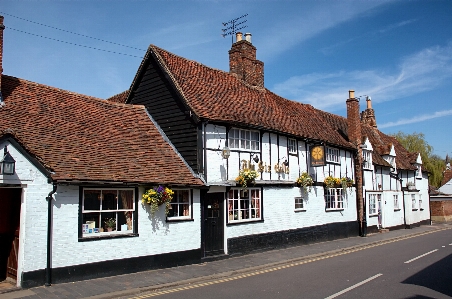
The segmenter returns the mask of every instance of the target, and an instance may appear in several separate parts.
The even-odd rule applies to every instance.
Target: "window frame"
[[[292,138],[288,138],[287,145],[288,150],[289,154],[295,154],[295,156],[298,152],[297,140]],[[294,142],[293,143],[293,144],[290,143]]]
[[[138,187],[123,187],[125,188],[98,186],[79,186],[79,208],[78,231],[78,241],[86,241],[102,239],[138,236]],[[113,210],[105,209],[106,210],[101,209],[102,205],[99,202],[99,210],[93,209],[85,209],[85,191],[101,191],[101,196],[103,195],[102,191],[110,191],[105,194],[112,194],[111,191],[115,191],[118,193],[120,191],[132,191],[132,209],[111,209]],[[99,231],[94,233],[94,227],[92,233],[84,233],[84,225],[88,224],[84,222],[84,215],[91,214],[97,214],[98,212],[100,221],[102,223],[102,213],[106,214],[109,213],[116,213],[116,231],[107,232],[100,232],[101,227],[98,227]],[[117,229],[122,225],[118,223],[118,213],[122,212],[131,212],[131,222],[132,230],[121,231]],[[119,195],[116,203],[117,207],[119,206]],[[103,197],[101,201],[105,201]]]
[[[393,194],[394,208],[394,210],[400,210],[400,206],[398,196],[398,194]]]
[[[250,151],[251,152],[259,152],[261,148],[260,132],[255,130],[251,130],[235,128],[231,128],[228,133],[228,145],[230,149]],[[247,149],[247,143],[250,146]]]
[[[367,193],[368,197],[367,204],[368,202],[368,206],[369,216],[374,216],[378,215],[378,203],[379,199],[381,202],[382,194],[383,193]]]
[[[343,188],[325,188],[324,196],[325,204],[325,210],[328,211],[340,211],[344,210],[345,194],[347,192],[344,192]],[[334,191],[334,194],[331,194],[332,191]]]
[[[295,212],[300,211],[306,211],[304,199],[302,196],[297,196],[299,197],[294,197],[294,210]],[[298,207],[297,208],[297,203],[300,206]]]
[[[417,165],[417,167],[415,175],[416,179],[422,179],[422,167],[421,165]]]
[[[363,169],[372,170],[372,152],[367,150],[363,150],[362,152],[363,158]]]
[[[326,162],[334,163],[339,164],[340,162],[340,150],[336,148],[328,147],[326,147],[326,152],[325,154]]]
[[[244,190],[240,188],[232,188],[226,193],[227,211],[228,211],[227,218],[227,223],[230,224],[259,221],[263,220],[262,215],[262,192],[261,188],[249,188]],[[248,217],[243,217],[243,215],[248,215]],[[256,191],[258,195],[256,198]]]
[[[172,189],[174,193],[173,195],[173,199],[170,203],[170,213],[172,209],[172,206],[182,206],[187,204],[186,202],[175,202],[174,199],[179,199],[178,194],[182,192],[186,192],[188,193],[188,215],[176,216],[168,216],[167,214],[166,221],[170,222],[172,221],[176,221],[193,220],[193,194],[192,189],[184,188],[178,188],[176,189]]]
[[[417,210],[416,201],[416,194],[411,194],[412,210]]]

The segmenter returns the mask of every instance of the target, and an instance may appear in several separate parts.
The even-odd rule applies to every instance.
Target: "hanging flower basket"
[[[328,190],[330,188],[334,188],[341,187],[342,185],[341,180],[340,178],[336,178],[331,176],[329,176],[324,179],[324,182],[325,186]]]
[[[313,180],[311,176],[306,172],[304,172],[297,178],[296,183],[296,185],[301,188],[306,192],[310,192],[313,184]]]
[[[242,189],[246,189],[249,185],[253,184],[254,186],[255,180],[259,174],[257,171],[253,170],[246,169],[244,170],[240,170],[239,175],[235,180],[240,186],[241,184]]]
[[[343,191],[346,191],[348,187],[349,188],[353,186],[354,182],[351,178],[347,177],[343,177],[340,179],[341,181],[342,188],[345,190]],[[351,192],[352,192],[351,188],[350,191]]]
[[[172,200],[174,192],[169,188],[159,185],[158,187],[154,187],[148,190],[143,194],[142,199],[142,204],[150,204],[150,209],[152,216],[158,210],[159,206],[165,204],[165,215],[168,215],[170,206],[170,203]]]

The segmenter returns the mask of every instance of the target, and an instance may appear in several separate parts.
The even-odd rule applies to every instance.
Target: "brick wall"
[[[233,44],[229,53],[229,57],[230,73],[237,75],[238,78],[246,82],[251,85],[260,87],[264,87],[264,64],[262,61],[256,60],[256,48],[249,42],[245,40],[241,40]]]
[[[430,200],[431,219],[432,221],[441,222],[452,222],[452,200],[441,200],[443,201],[432,200],[431,202]]]

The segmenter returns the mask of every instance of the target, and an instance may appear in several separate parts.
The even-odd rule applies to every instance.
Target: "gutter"
[[[51,253],[52,227],[52,201],[53,197],[52,196],[55,192],[56,194],[57,186],[56,182],[53,182],[53,190],[47,195],[46,199],[48,203],[48,211],[47,244],[47,257],[46,272],[45,270],[46,276],[46,280],[45,285],[46,287],[51,286],[51,257],[52,251]]]

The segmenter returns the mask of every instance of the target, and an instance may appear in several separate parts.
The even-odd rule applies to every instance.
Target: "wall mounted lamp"
[[[226,145],[222,150],[221,153],[222,158],[224,159],[228,159],[230,156],[231,151],[230,150]]]
[[[0,173],[6,175],[13,175],[15,171],[15,162],[16,162],[10,154],[7,149],[7,147],[5,144],[4,151],[4,155],[1,161],[0,162]]]
[[[254,162],[257,163],[259,162],[259,158],[258,155],[255,155],[253,158]]]

